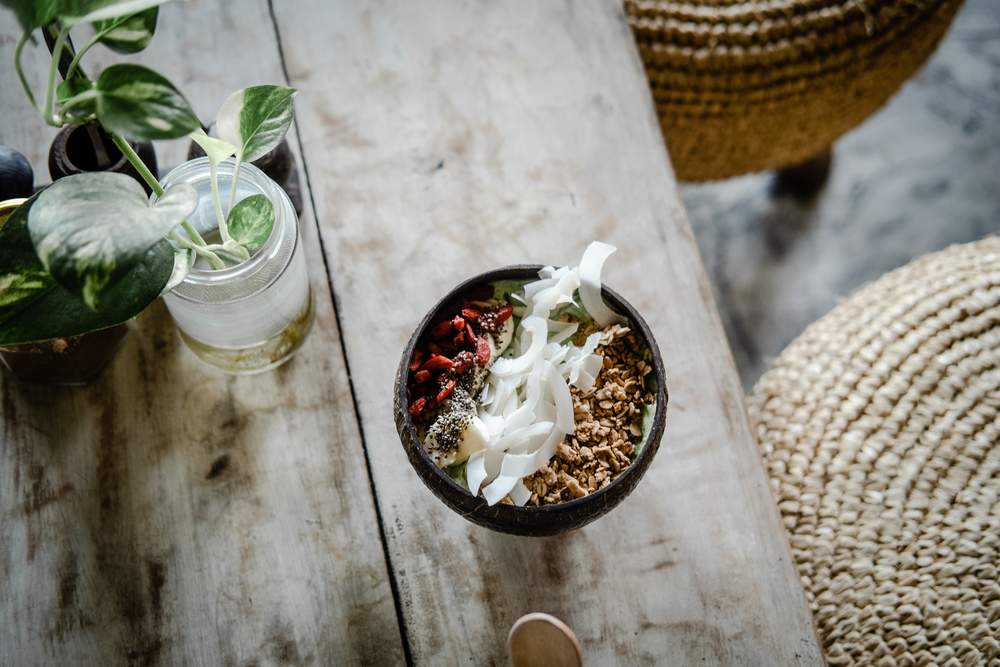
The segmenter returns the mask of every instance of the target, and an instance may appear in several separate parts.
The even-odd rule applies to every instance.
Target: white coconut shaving
[[[525,505],[532,495],[521,480],[536,472],[554,456],[560,443],[576,429],[570,385],[586,392],[591,390],[603,365],[603,358],[595,353],[600,337],[599,333],[591,334],[581,348],[566,342],[578,332],[580,324],[550,320],[551,313],[566,304],[577,305],[573,296],[577,290],[587,311],[602,328],[615,323],[626,324],[627,320],[609,309],[602,300],[600,275],[605,260],[616,248],[595,241],[587,248],[579,267],[543,268],[539,273],[539,280],[525,285],[523,292],[512,297],[525,305],[514,310],[522,319],[507,354],[493,364],[480,397],[478,414],[489,436],[488,446],[471,454],[465,471],[472,494],[482,493],[488,504],[493,505],[508,495],[516,505]]]

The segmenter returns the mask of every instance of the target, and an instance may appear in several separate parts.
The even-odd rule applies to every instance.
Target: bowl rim
[[[645,470],[638,465],[641,460],[652,459],[659,447],[668,399],[663,361],[653,334],[637,310],[628,302],[602,282],[602,296],[608,299],[615,310],[626,317],[635,325],[652,353],[654,370],[658,386],[656,393],[657,405],[645,444],[637,456],[621,474],[607,486],[585,496],[556,504],[535,506],[528,504],[523,506],[498,503],[489,506],[484,499],[460,485],[432,460],[422,446],[413,447],[419,458],[432,475],[441,480],[449,491],[465,499],[482,501],[473,512],[458,512],[464,516],[475,514],[480,509],[514,517],[544,516],[567,511],[599,501],[634,474],[642,474]],[[406,388],[407,366],[417,345],[435,314],[466,291],[480,284],[500,280],[530,278],[547,265],[537,264],[514,264],[480,273],[459,283],[430,308],[417,326],[404,350],[397,375],[396,402],[402,414],[407,432],[413,443],[421,444],[407,407]]]

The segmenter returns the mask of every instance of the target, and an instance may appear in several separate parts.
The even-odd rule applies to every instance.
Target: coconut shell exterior
[[[401,443],[413,468],[428,489],[450,508],[472,522],[495,531],[524,536],[548,536],[578,529],[608,513],[626,498],[640,481],[656,454],[663,434],[668,396],[665,381],[665,371],[660,353],[650,330],[637,311],[616,293],[603,286],[603,295],[616,311],[627,317],[638,330],[652,354],[657,383],[656,406],[653,423],[645,445],[633,463],[611,484],[585,497],[555,505],[522,507],[500,504],[489,506],[483,498],[474,496],[455,482],[429,458],[415,430],[407,408],[406,385],[409,361],[434,316],[440,311],[456,304],[462,295],[478,285],[502,280],[535,278],[542,265],[516,265],[488,272],[467,280],[454,289],[427,314],[416,329],[403,353],[396,377],[394,391],[394,419]]]

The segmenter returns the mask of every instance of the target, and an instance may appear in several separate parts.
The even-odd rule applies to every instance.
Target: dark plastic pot
[[[71,125],[62,128],[51,144],[48,161],[49,172],[53,181],[66,176],[89,172],[104,171],[128,175],[141,184],[147,195],[151,194],[151,189],[114,143],[112,139],[100,126]],[[158,180],[158,169],[156,155],[151,142],[129,142],[133,149],[155,178]],[[96,151],[92,134],[100,140],[99,146]],[[104,157],[97,154],[101,148],[104,152]],[[102,160],[106,166],[101,168]]]

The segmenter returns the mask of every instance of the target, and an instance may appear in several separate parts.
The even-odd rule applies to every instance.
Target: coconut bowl
[[[474,523],[499,532],[525,536],[547,536],[578,529],[606,514],[624,500],[640,481],[656,454],[664,428],[667,399],[663,362],[651,332],[639,313],[619,295],[602,284],[603,298],[615,311],[629,319],[631,328],[637,333],[652,353],[656,385],[655,392],[656,404],[652,424],[645,443],[633,462],[610,484],[583,497],[558,504],[538,506],[488,505],[485,499],[473,496],[432,461],[419,438],[408,410],[406,391],[409,363],[419,342],[423,339],[436,315],[441,312],[451,313],[456,311],[462,295],[479,285],[503,280],[536,279],[542,265],[516,265],[490,271],[476,276],[455,287],[428,312],[414,332],[402,356],[394,387],[394,417],[400,440],[414,470],[427,488],[452,510]]]

